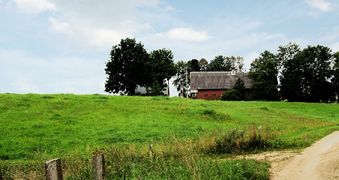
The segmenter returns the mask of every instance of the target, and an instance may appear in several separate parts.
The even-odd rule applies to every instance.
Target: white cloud
[[[121,38],[123,38],[126,36],[124,34],[109,28],[92,27],[84,25],[82,25],[78,23],[70,23],[59,19],[53,18],[49,18],[50,28],[55,32],[67,35],[67,39],[68,38],[78,44],[82,44],[84,46],[88,46],[98,48],[102,48],[109,47],[119,42]]]
[[[116,31],[110,29],[100,28],[90,28],[86,31],[84,32],[87,37],[89,43],[94,46],[99,47],[106,47],[114,45],[112,44],[117,44],[121,39],[125,37],[123,34]]]
[[[61,33],[70,34],[72,33],[70,26],[70,24],[68,23],[55,18],[49,18],[48,20],[50,24],[50,27],[54,30]]]
[[[156,18],[160,18],[173,9],[168,4],[158,0],[129,0],[119,1],[103,0],[98,3],[94,3],[90,0],[83,0],[80,6],[77,0],[50,0],[53,1],[58,10],[58,11],[49,17],[50,32],[58,34],[78,47],[83,48],[87,48],[106,49],[119,42],[121,38],[132,37],[138,37],[139,34],[150,33],[155,33],[152,25],[156,23]],[[149,16],[150,11],[144,12],[145,9],[151,9],[154,15],[157,14],[157,17]],[[139,11],[138,7],[142,7],[143,11]],[[162,18],[161,21],[167,20],[166,18]]]
[[[311,7],[318,10],[325,12],[330,11],[332,8],[332,3],[331,3],[326,0],[305,0],[306,3]]]
[[[138,5],[149,6],[155,6],[159,5],[160,1],[161,0],[136,0],[136,3],[140,4]]]
[[[14,6],[18,8],[20,10],[29,13],[38,13],[48,11],[55,11],[56,9],[56,8],[55,4],[54,4],[48,0],[14,0]]]
[[[168,31],[169,32],[161,33],[157,34],[157,36],[164,37],[168,38],[168,39],[176,41],[188,41],[199,42],[208,40],[210,37],[207,32],[202,31],[198,31],[188,28],[175,28]]]

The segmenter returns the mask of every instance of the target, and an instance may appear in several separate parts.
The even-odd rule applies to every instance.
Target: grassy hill
[[[149,143],[165,145],[175,141],[186,142],[198,142],[202,139],[210,137],[217,138],[234,129],[245,131],[252,129],[267,131],[271,134],[270,149],[287,148],[300,148],[308,145],[318,139],[335,130],[339,130],[339,104],[326,104],[279,102],[238,102],[210,101],[160,97],[125,97],[98,95],[41,95],[29,94],[25,95],[9,94],[0,94],[0,160],[2,164],[7,164],[12,162],[20,164],[37,161],[42,161],[56,157],[67,157],[71,155],[88,156],[94,151],[100,149],[106,150],[115,147],[133,146],[142,148]]]

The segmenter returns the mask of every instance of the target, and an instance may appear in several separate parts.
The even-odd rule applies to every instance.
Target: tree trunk
[[[167,87],[168,85],[167,89],[168,93],[168,97],[170,97],[170,79],[167,79]]]
[[[129,96],[134,96],[135,94],[135,92],[136,86],[131,86],[126,90],[129,92],[127,92]]]

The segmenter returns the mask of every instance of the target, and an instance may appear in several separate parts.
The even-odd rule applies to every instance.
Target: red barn
[[[248,77],[248,73],[238,72],[225,71],[222,71],[218,72],[191,72],[190,75],[190,93],[191,97],[199,99],[220,99],[223,94],[224,94],[225,90],[233,88],[238,78],[244,81],[245,85],[245,88],[250,89],[252,86],[252,80]]]

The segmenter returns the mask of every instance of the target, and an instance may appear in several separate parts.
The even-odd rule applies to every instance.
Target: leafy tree
[[[228,58],[227,60],[224,56],[220,55],[218,56],[217,56],[209,63],[207,68],[209,72],[210,71],[231,71],[233,66],[232,67],[232,63]]]
[[[113,46],[110,54],[111,56],[110,60],[107,62],[105,72],[106,70],[107,78],[105,85],[105,91],[111,93],[121,93],[131,95],[135,95],[135,90],[137,85],[143,86],[148,83],[147,74],[145,70],[147,65],[148,55],[147,51],[144,48],[143,44],[135,42],[135,39],[126,38],[121,40],[119,45]]]
[[[243,92],[245,88],[245,84],[243,80],[239,78],[238,78],[233,88],[234,89],[240,92]]]
[[[235,57],[234,60],[235,61],[234,65],[234,69],[238,72],[242,72],[244,69],[243,70],[244,66],[244,61],[243,57],[237,56],[239,57]]]
[[[175,75],[176,71],[175,66],[173,59],[173,54],[170,50],[166,49],[158,49],[160,50],[155,50],[150,53],[150,59],[148,62],[148,73],[146,73],[150,76],[148,78],[150,81],[146,84],[149,88],[149,93],[152,95],[161,95],[165,87],[168,87],[168,83],[171,77]]]
[[[199,61],[195,59],[193,59],[187,62],[181,61],[177,62],[176,67],[176,78],[173,82],[179,92],[179,96],[186,97],[190,96],[189,95],[188,93],[190,80],[190,72],[193,72],[200,71],[201,67],[200,69]]]
[[[176,86],[179,93],[179,96],[186,97],[188,97],[189,83],[189,76],[188,67],[188,63],[183,61],[179,61],[175,64],[176,68],[176,74],[175,79],[173,83]]]
[[[334,67],[334,75],[333,80],[332,78],[333,83],[337,98],[338,104],[339,102],[339,52],[336,52],[334,55],[334,62],[335,60],[334,64],[335,62]]]
[[[208,71],[224,71],[224,57],[220,55],[218,56],[216,56],[208,65]]]
[[[224,67],[225,71],[231,71],[237,69],[235,68],[235,64],[236,58],[233,56],[229,57],[224,57]]]
[[[290,101],[302,101],[303,91],[302,84],[301,79],[302,81],[302,63],[303,65],[302,59],[295,59],[295,57],[299,52],[300,54],[300,49],[298,45],[290,43],[284,46],[280,46],[278,50],[277,57],[279,64],[281,76],[279,77],[280,81],[280,92],[283,99],[287,99]]]
[[[187,62],[188,67],[188,71],[191,72],[193,72],[200,71],[200,67],[199,62],[197,59],[193,59]]]
[[[250,72],[250,76],[253,80],[253,85],[254,97],[255,99],[270,100],[277,100],[279,99],[277,87],[278,85],[277,77],[278,73],[278,61],[275,55],[268,51],[264,51],[260,56],[260,57],[254,60],[251,64]]]
[[[199,60],[200,71],[207,71],[208,65],[208,61],[204,58],[203,58]]]
[[[309,46],[296,55],[296,59],[303,62],[302,65],[302,74],[301,78],[303,95],[304,101],[315,102],[325,101],[326,102],[334,98],[334,94],[331,83],[329,81],[332,75],[331,70],[331,57],[332,59],[331,50],[327,47],[317,45],[319,46]]]
[[[283,46],[279,46],[277,55],[277,59],[279,63],[279,67],[281,68],[285,65],[283,64],[289,61],[292,60],[293,60],[297,53],[298,54],[300,51],[300,46],[294,43],[288,43],[287,45]]]
[[[207,70],[212,71],[233,71],[242,72],[243,70],[244,63],[243,62],[243,58],[238,56],[238,57],[233,56],[227,57],[226,57],[219,55],[220,56],[216,56],[209,64],[208,63]]]
[[[283,62],[283,69],[281,79],[281,92],[282,96],[290,101],[305,101],[312,102],[329,101],[334,99],[334,93],[331,82],[329,80],[332,76],[332,72],[331,67],[332,59],[331,50],[327,47],[322,46],[318,45],[319,46],[309,46],[301,51],[297,53],[292,57]]]

